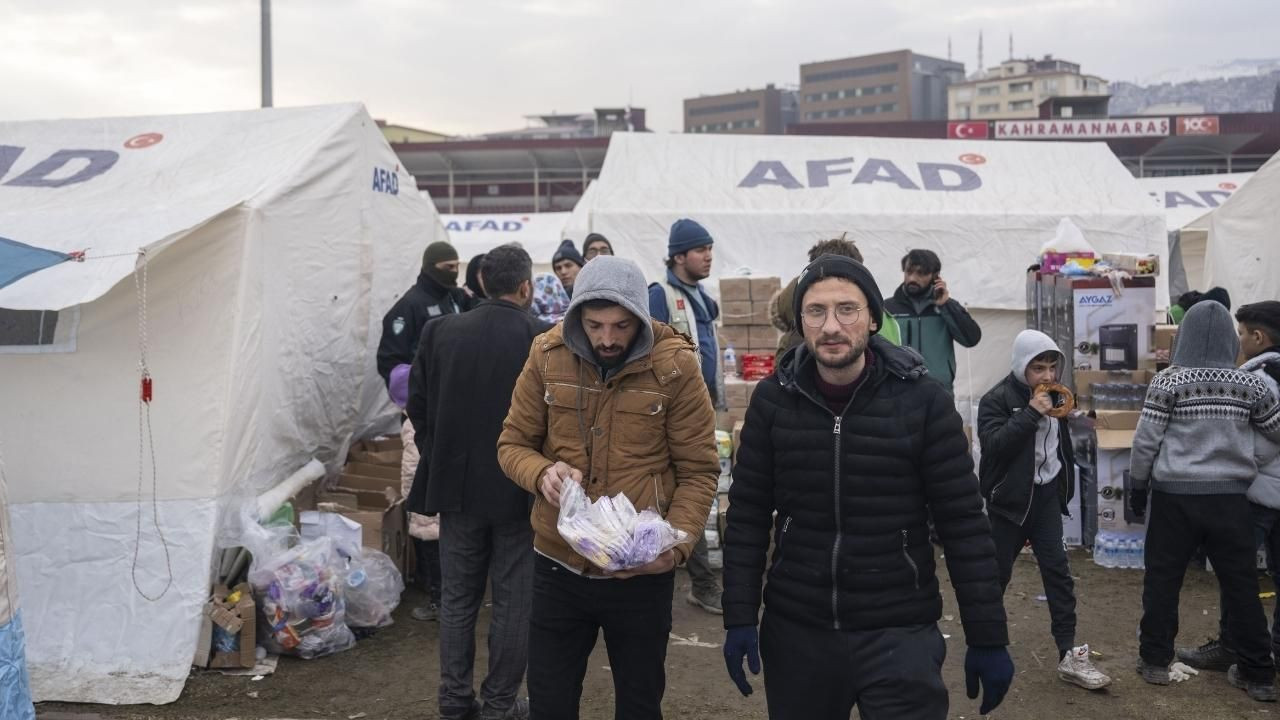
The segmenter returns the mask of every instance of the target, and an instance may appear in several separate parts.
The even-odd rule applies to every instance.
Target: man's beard
[[[609,346],[609,347],[597,345],[593,347],[593,351],[597,364],[602,368],[606,370],[611,370],[623,365],[629,355],[628,348],[621,348],[618,346]],[[617,355],[610,357],[606,357],[602,355],[602,350],[612,350],[614,349],[620,349]]]
[[[931,286],[920,286],[910,283],[904,283],[904,288],[907,294],[914,297],[919,297],[925,295],[929,290]]]
[[[850,367],[863,357],[868,345],[868,338],[859,338],[850,339],[847,351],[834,358],[828,358],[819,352],[821,337],[811,349],[818,364],[831,370],[841,370]]]

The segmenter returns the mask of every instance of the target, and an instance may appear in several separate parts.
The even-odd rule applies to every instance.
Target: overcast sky
[[[653,0],[641,3],[603,0],[273,0],[275,103],[282,106],[361,100],[376,118],[457,135],[523,127],[523,115],[633,104],[647,109],[651,129],[680,131],[682,98],[773,84],[797,84],[800,63],[904,48],[945,58],[950,37],[953,58],[976,69],[978,31],[984,30],[987,66],[1006,58],[1011,31],[1017,56],[1052,54],[1081,64],[1084,71],[1112,80],[1135,80],[1173,69],[1280,55],[1280,3],[1275,0],[763,0]],[[259,4],[257,0],[2,0],[0,12],[0,120],[179,113],[253,108],[259,104]]]

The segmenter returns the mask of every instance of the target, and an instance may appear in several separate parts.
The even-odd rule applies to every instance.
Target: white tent
[[[717,277],[746,267],[787,278],[800,271],[812,242],[846,233],[857,243],[886,295],[901,282],[900,259],[909,248],[920,247],[938,251],[952,294],[972,311],[984,330],[984,340],[970,352],[958,348],[957,401],[964,409],[1007,371],[1010,343],[1025,321],[1025,272],[1062,217],[1070,217],[1097,249],[1167,255],[1163,217],[1104,144],[890,139],[853,137],[654,135],[614,134],[600,177],[585,207],[591,229],[609,236],[618,255],[638,260],[651,280],[663,277],[668,226],[681,216],[695,218],[716,238],[713,286]],[[1167,291],[1157,301],[1167,305]]]
[[[1217,174],[1140,178],[1138,182],[1165,214],[1167,230],[1170,234],[1170,264],[1167,270],[1172,291],[1176,295],[1188,289],[1206,290],[1209,286],[1204,284],[1204,261],[1209,215],[1247,181],[1254,173]]]
[[[1235,304],[1280,299],[1280,154],[1276,154],[1261,167],[1246,184],[1209,216],[1207,249],[1205,256],[1205,287],[1222,286],[1228,290]]]
[[[396,427],[396,416],[373,366],[382,314],[413,281],[424,246],[445,235],[431,202],[410,190],[415,186],[362,106],[350,105],[181,116],[0,123],[0,318],[0,440],[5,448],[13,535],[34,693],[38,700],[160,704],[178,698],[191,663],[217,539],[234,544],[239,508],[315,457],[333,468],[353,435]],[[154,387],[150,431],[141,425],[139,368],[144,344]],[[150,435],[155,453],[139,444]]]
[[[591,220],[590,209],[593,205],[593,200],[596,184],[594,180],[589,183],[567,219],[561,233],[562,239],[572,239],[581,246],[582,240],[589,234],[594,231],[590,224]]]

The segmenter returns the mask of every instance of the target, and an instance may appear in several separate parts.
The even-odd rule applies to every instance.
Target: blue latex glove
[[[979,712],[983,715],[988,714],[1001,703],[1011,684],[1014,673],[1014,666],[1006,648],[1002,646],[990,647],[976,647],[972,646],[968,648],[965,660],[965,672],[967,696],[971,699],[977,699],[980,681],[984,689],[982,701]]]
[[[389,375],[388,392],[393,402],[401,409],[406,408],[409,392],[409,381],[411,373],[411,366],[407,364],[399,364],[392,369]]]
[[[728,673],[743,695],[750,696],[753,690],[747,679],[743,669],[743,660],[746,659],[751,673],[758,675],[761,670],[758,630],[756,626],[738,626],[727,629],[723,650]]]

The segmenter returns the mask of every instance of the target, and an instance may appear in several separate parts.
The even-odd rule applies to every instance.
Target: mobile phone
[[[939,284],[940,278],[935,280],[932,288],[932,292],[934,299],[940,299],[944,292],[943,288]]]

